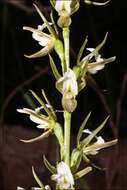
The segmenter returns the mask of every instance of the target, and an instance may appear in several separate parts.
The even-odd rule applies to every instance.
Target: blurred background
[[[32,122],[30,122],[28,117],[18,113],[16,109],[24,107],[33,108],[35,104],[29,91],[30,88],[39,94],[41,90],[39,89],[44,89],[51,102],[57,110],[61,109],[60,101],[62,96],[54,88],[55,84],[55,80],[52,74],[49,64],[48,56],[36,59],[29,59],[24,57],[24,54],[31,54],[35,52],[40,48],[36,42],[31,37],[31,33],[22,30],[22,26],[30,26],[36,28],[42,21],[32,4],[33,0],[1,0],[0,3],[0,89],[0,147],[1,151],[0,158],[0,190],[14,190],[18,185],[28,189],[32,186],[37,185],[32,175],[31,166],[34,165],[38,175],[47,183],[49,184],[50,174],[45,172],[45,168],[43,162],[43,154],[45,154],[50,161],[55,163],[54,158],[58,150],[53,147],[57,147],[53,137],[46,139],[42,142],[29,144],[25,144],[19,141],[19,139],[28,139],[37,136],[41,133]],[[107,141],[118,137],[119,141],[117,146],[103,150],[91,160],[102,168],[106,168],[105,171],[96,169],[87,176],[81,180],[80,184],[82,184],[81,189],[100,189],[111,190],[118,189],[122,190],[127,189],[127,166],[127,152],[126,148],[127,144],[127,103],[126,99],[127,91],[127,66],[126,62],[127,42],[127,32],[125,27],[126,19],[126,6],[118,0],[112,0],[110,3],[102,7],[95,7],[85,4],[81,1],[80,9],[72,17],[71,33],[70,38],[71,48],[70,52],[71,58],[71,65],[75,64],[77,54],[87,34],[88,36],[88,42],[87,47],[96,47],[103,39],[107,31],[109,36],[106,43],[100,52],[103,58],[107,58],[112,56],[116,56],[116,61],[107,65],[104,70],[99,71],[96,75],[90,75],[87,79],[87,87],[78,95],[78,107],[73,115],[72,128],[73,139],[72,144],[74,144],[76,133],[80,124],[89,111],[93,111],[88,126],[91,130],[96,128],[109,114],[111,119],[101,133]],[[48,0],[35,1],[48,20],[51,8]],[[62,123],[62,113],[58,114]],[[56,55],[53,51],[52,54],[57,59]]]

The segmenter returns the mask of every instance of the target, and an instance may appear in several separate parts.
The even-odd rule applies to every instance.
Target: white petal
[[[43,31],[47,26],[47,24],[45,23],[41,25],[38,25],[38,30]],[[49,25],[52,25],[51,21],[50,23],[49,21]]]
[[[47,122],[45,121],[44,120],[32,115],[30,115],[30,120],[38,124],[45,125],[47,125]]]
[[[95,50],[95,48],[86,48],[87,50],[91,52]]]
[[[92,132],[88,129],[83,130],[84,133],[91,134]]]
[[[60,176],[65,176],[66,179],[71,186],[71,188],[74,184],[74,180],[70,169],[68,165],[62,161],[62,162],[59,163],[57,167],[57,171]]]
[[[39,129],[47,129],[48,128],[48,124],[44,124],[42,125],[43,124],[35,126]]]
[[[100,70],[101,70],[106,66],[102,64],[101,64],[99,65],[98,65],[92,68],[89,68],[88,70],[91,74],[95,74],[96,73]]]
[[[65,10],[69,13],[67,14],[71,14],[71,6],[72,0],[68,0],[70,1],[66,1],[64,2]]]
[[[46,45],[50,42],[51,38],[47,36],[41,36],[36,33],[38,32],[34,32],[33,31],[32,36],[35,40],[39,42],[40,45],[44,47],[44,46],[48,46]]]
[[[71,6],[72,0],[64,0],[66,1],[62,0],[56,0],[55,8],[59,14],[60,14],[62,10],[64,10],[69,14],[71,14]]]
[[[55,8],[57,12],[59,12],[63,9],[64,5],[64,1],[60,0],[56,0]]]
[[[27,113],[22,109],[18,109],[16,110],[20,113]]]
[[[18,185],[17,190],[25,190],[25,188],[19,187]]]
[[[104,144],[105,143],[104,139],[100,136],[98,138],[97,136],[97,141],[93,144]]]
[[[51,190],[50,186],[49,185],[45,185],[45,190]]]
[[[85,153],[87,155],[94,155],[98,154],[98,151],[96,150],[92,150]]]
[[[67,89],[70,88],[71,88],[72,91],[74,95],[77,95],[78,93],[78,86],[75,74],[73,71],[74,70],[68,69],[67,73],[66,71],[65,73],[63,79],[64,77],[63,86],[63,93],[66,92]]]
[[[29,112],[35,113],[36,112],[31,109],[25,108],[22,109],[18,109],[16,110],[20,113],[31,114]]]

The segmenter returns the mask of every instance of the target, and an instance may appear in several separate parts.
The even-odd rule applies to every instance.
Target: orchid
[[[29,140],[20,140],[27,143],[28,141],[28,143],[31,142],[38,141],[48,136],[50,135],[48,134],[51,134],[53,129],[55,125],[55,121],[51,118],[50,117],[43,114],[39,113],[35,110],[33,110],[26,108],[22,108],[24,109],[17,109],[17,111],[21,113],[28,114],[30,118],[30,120],[36,123],[37,124],[39,125],[35,126],[40,129],[44,129],[45,131],[46,132],[42,133],[43,134],[39,136]]]
[[[55,4],[55,8],[56,10],[59,14],[60,15],[64,14],[66,11],[66,14],[70,15],[77,11],[79,7],[79,1],[77,0],[63,1],[56,0]]]
[[[48,136],[49,136],[50,132],[51,134],[53,130],[53,128],[55,128],[57,122],[55,121],[57,120],[56,115],[49,101],[46,96],[44,91],[42,89],[42,93],[47,103],[47,104],[42,101],[35,92],[31,91],[32,94],[41,105],[40,107],[35,108],[35,110],[29,109],[30,108],[17,109],[17,111],[21,113],[28,114],[30,118],[34,123],[39,124],[36,127],[40,129],[44,129],[45,131],[41,136],[28,140],[21,140],[24,142],[31,142],[40,140]],[[41,110],[43,110],[47,113],[46,114],[42,114]]]
[[[54,174],[51,176],[52,180],[56,181],[57,183],[58,188],[61,189],[66,189],[64,190],[72,189],[74,185],[74,180],[73,176],[69,167],[66,163],[62,161],[63,162],[60,162],[57,166],[57,174]]]
[[[28,31],[32,32],[32,36],[34,40],[35,39],[39,44],[40,45],[43,47],[41,50],[31,55],[25,55],[26,57],[31,58],[41,57],[46,55],[47,54],[53,49],[55,42],[55,37],[53,35],[49,34],[43,32],[43,29],[46,27],[44,23],[43,25],[38,25],[38,27],[39,28],[35,29],[31,27],[23,27],[23,29]]]
[[[38,108],[37,108],[34,110],[26,108],[22,108],[24,109],[17,109],[17,111],[21,113],[28,114],[30,118],[30,120],[36,123],[37,124],[39,125],[35,126],[40,129],[45,129],[45,130],[49,128],[50,122],[50,121],[49,117],[43,114],[41,114],[36,111]]]
[[[69,112],[73,112],[75,109],[77,105],[77,103],[76,99],[75,99],[78,93],[78,85],[77,81],[76,76],[72,69],[69,68],[64,74],[64,76],[59,79],[56,83],[56,88],[63,94],[62,103],[63,108]]]
[[[72,93],[75,97],[78,93],[78,87],[76,79],[76,76],[72,69],[69,68],[67,72],[64,73],[64,76],[59,79],[56,83],[56,86],[59,90],[61,85],[62,85],[62,89],[61,90],[62,94],[66,93],[68,91],[72,92]]]
[[[51,27],[52,23],[47,21],[46,19],[37,6],[34,4],[35,7],[38,13],[42,19],[44,23],[42,25],[38,25],[37,29],[30,27],[24,26],[23,29],[28,31],[32,32],[32,35],[33,39],[37,41],[43,48],[37,52],[31,55],[24,55],[28,58],[34,58],[41,57],[46,55],[53,49],[55,45],[55,41],[57,37],[57,36],[53,28]],[[49,34],[48,34],[42,31],[46,28],[47,28],[49,32]]]
[[[60,17],[59,17],[58,21],[58,25],[63,28],[66,27],[68,27],[71,23],[71,18],[70,16],[79,9],[79,0],[68,0],[70,1],[56,0],[54,1],[50,0],[50,1],[52,5],[58,13]]]
[[[98,151],[104,148],[110,147],[111,146],[117,143],[117,139],[106,142],[104,140],[101,136],[95,136],[96,141],[95,142],[91,144],[87,144],[87,145],[83,147],[83,153],[86,155],[95,155],[99,152]],[[86,133],[91,135],[92,133],[89,129],[85,129],[84,131],[83,129],[83,133]]]

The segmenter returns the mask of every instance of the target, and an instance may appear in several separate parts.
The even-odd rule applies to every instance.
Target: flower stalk
[[[70,49],[70,44],[69,40],[70,42],[69,35],[70,37],[70,32],[69,27],[65,27],[64,29],[63,27],[63,35],[64,41],[65,55],[66,66],[65,71],[67,71],[70,66],[70,55],[69,57]]]
[[[70,139],[71,125],[71,113],[70,113],[66,111],[64,111],[64,153],[65,155],[64,160],[65,162],[69,167],[70,163]]]

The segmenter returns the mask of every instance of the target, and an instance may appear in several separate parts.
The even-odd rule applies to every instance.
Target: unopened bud
[[[58,26],[62,28],[64,28],[70,26],[71,22],[71,19],[69,15],[63,15],[59,17],[58,22]]]
[[[73,96],[72,92],[68,92],[70,91],[66,92],[65,92],[62,99],[62,105],[64,109],[64,110],[69,111],[67,112],[71,113],[75,110],[77,106],[77,102],[74,95]]]

